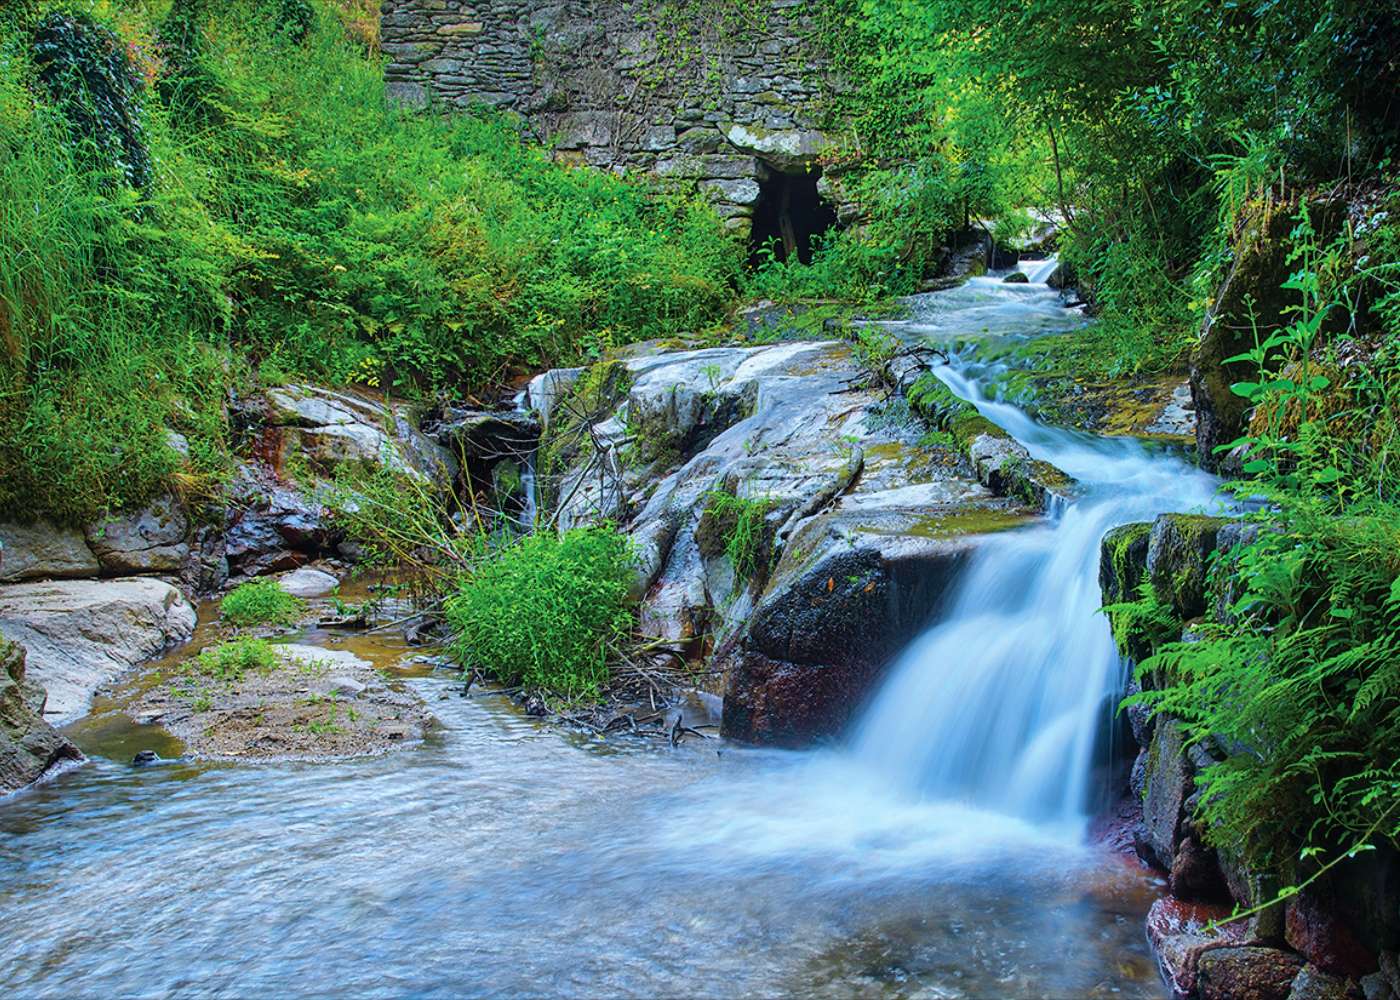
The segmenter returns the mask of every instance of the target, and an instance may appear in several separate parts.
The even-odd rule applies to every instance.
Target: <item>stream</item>
[[[0,807],[0,981],[8,995],[180,995],[601,996],[1164,997],[1141,927],[1159,886],[1131,860],[1084,843],[1088,812],[1098,803],[1092,774],[1123,674],[1098,606],[1098,539],[1113,524],[1211,504],[1215,484],[1179,457],[1140,444],[1042,427],[1011,406],[981,399],[975,364],[940,369],[949,387],[1082,484],[1081,496],[1032,526],[992,537],[966,570],[946,616],[898,661],[846,745],[799,754],[692,739],[678,747],[565,733],[523,716],[509,700],[419,668],[406,673],[444,725],[419,749],[334,763],[171,763],[133,769],[132,753],[160,743],[159,733],[125,721],[110,699],[70,731],[93,761]],[[1084,321],[1043,284],[1003,285],[991,276],[913,302],[913,317],[892,329],[940,342],[1071,329]],[[391,640],[359,638],[356,653],[388,666],[411,655]]]

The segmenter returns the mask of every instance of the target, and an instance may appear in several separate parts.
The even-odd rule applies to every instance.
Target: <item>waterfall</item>
[[[1101,538],[1111,527],[1166,512],[1208,507],[1214,502],[1214,481],[1180,459],[1153,453],[1137,441],[1103,438],[1039,425],[1017,408],[985,399],[973,379],[949,366],[936,372],[949,388],[1026,445],[1036,458],[1051,462],[1080,481],[1081,497],[1052,511],[1047,524],[987,539],[964,574],[946,616],[903,653],[854,731],[852,755],[922,799],[959,801],[1035,821],[1073,822],[1091,805],[1091,772],[1125,678],[1101,607],[1098,567]]]
[[[524,456],[521,472],[521,485],[523,496],[523,505],[518,517],[518,527],[527,534],[534,531],[538,515],[537,478],[536,466],[537,448],[531,448]],[[512,399],[515,412],[528,415],[531,409],[527,390],[522,390]]]

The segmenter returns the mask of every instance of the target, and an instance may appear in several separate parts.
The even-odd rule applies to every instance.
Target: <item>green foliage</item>
[[[769,498],[744,498],[722,489],[714,489],[703,495],[705,504],[698,536],[702,551],[711,548],[725,553],[739,579],[758,583],[767,577],[773,553],[773,529],[767,522],[767,516],[775,505]]]
[[[35,24],[87,25],[51,0],[38,0],[22,16],[0,21],[0,368],[0,517],[48,516],[78,524],[141,502],[174,484],[185,493],[210,494],[228,465],[228,438],[221,414],[227,389],[254,376],[362,383],[408,394],[481,391],[509,371],[596,358],[612,344],[702,329],[720,319],[731,298],[740,250],[707,206],[594,171],[557,165],[500,117],[411,112],[392,105],[379,66],[331,13],[315,3],[309,20],[276,0],[179,1],[169,6],[96,3],[92,22],[39,66],[30,45]],[[188,462],[166,445],[171,428],[190,440]],[[135,102],[140,74],[155,82],[155,99]],[[150,166],[141,169],[132,136],[150,150]],[[117,166],[138,186],[111,184]],[[88,64],[105,90],[88,84]],[[294,55],[287,47],[306,28]]]
[[[229,684],[238,683],[250,670],[266,674],[276,669],[280,661],[273,646],[265,640],[245,637],[203,650],[198,656],[186,661],[182,666],[182,672]]]
[[[1175,613],[1170,603],[1161,599],[1150,582],[1144,581],[1139,587],[1136,599],[1105,606],[1102,610],[1109,617],[1115,643],[1123,656],[1136,660],[1143,659],[1165,644],[1180,639],[1183,623]]]
[[[628,538],[611,527],[576,528],[562,534],[542,533],[529,536],[487,557],[461,583],[444,607],[453,633],[452,656],[465,667],[481,669],[503,683],[575,697],[596,698],[608,683],[612,658],[633,627],[634,615],[629,597],[635,576]]]
[[[1287,868],[1302,850],[1345,847],[1376,834],[1400,842],[1400,626],[1400,530],[1393,515],[1335,519],[1307,505],[1291,505],[1284,530],[1268,530],[1233,554],[1241,593],[1230,605],[1227,620],[1204,624],[1200,641],[1166,645],[1139,668],[1168,678],[1166,687],[1140,696],[1153,709],[1182,719],[1191,738],[1224,748],[1224,758],[1199,776],[1202,815],[1212,838],[1260,863]]]
[[[1322,325],[1333,312],[1348,312],[1348,290],[1368,278],[1363,271],[1329,293],[1327,274],[1337,271],[1336,246],[1320,246],[1304,207],[1293,232],[1293,273],[1284,286],[1297,296],[1284,324],[1240,358],[1258,369],[1257,379],[1234,387],[1256,407],[1250,434],[1234,444],[1248,448],[1244,471],[1253,478],[1234,486],[1240,492],[1269,500],[1255,516],[1257,534],[1214,562],[1212,606],[1190,642],[1162,644],[1138,669],[1159,684],[1138,700],[1182,720],[1191,739],[1214,749],[1219,760],[1198,776],[1201,814],[1211,839],[1298,879],[1325,852],[1345,856],[1380,838],[1400,844],[1400,575],[1400,499],[1389,463],[1375,460],[1373,432],[1394,403],[1394,388],[1377,388],[1387,370],[1384,351],[1340,396],[1353,407],[1332,407],[1338,389],[1319,370]]]
[[[305,609],[304,603],[281,588],[275,580],[266,579],[252,581],[238,586],[223,598],[220,604],[221,618],[238,627],[265,625],[285,626],[294,624],[299,620]]]

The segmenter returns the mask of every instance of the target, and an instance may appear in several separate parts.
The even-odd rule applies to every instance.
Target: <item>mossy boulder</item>
[[[1197,417],[1196,442],[1200,465],[1210,470],[1221,470],[1223,457],[1215,450],[1239,438],[1247,428],[1250,403],[1230,389],[1235,383],[1253,380],[1259,375],[1249,362],[1226,360],[1248,351],[1288,322],[1289,308],[1299,303],[1297,292],[1281,287],[1293,271],[1288,259],[1293,246],[1290,239],[1300,202],[1263,200],[1253,204],[1241,214],[1231,247],[1233,260],[1207,312],[1199,341],[1191,361],[1190,384]],[[1311,222],[1324,240],[1338,229],[1343,217],[1342,206],[1320,201],[1310,206]]]
[[[1200,617],[1207,608],[1207,585],[1210,562],[1217,548],[1219,531],[1229,522],[1223,518],[1198,515],[1167,514],[1159,517],[1153,524],[1149,538],[1146,567],[1148,576],[1159,601],[1169,606],[1184,620]]]

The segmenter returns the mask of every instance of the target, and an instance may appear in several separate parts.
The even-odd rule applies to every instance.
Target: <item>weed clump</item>
[[[596,697],[607,686],[614,649],[627,638],[635,620],[629,595],[635,579],[630,542],[612,527],[591,527],[529,536],[491,555],[460,583],[456,593],[445,602],[446,616],[453,633],[452,656],[465,667],[479,669],[503,683],[575,697]]]
[[[295,624],[305,610],[304,602],[283,590],[275,580],[259,580],[240,585],[223,598],[220,605],[221,618],[237,627],[247,627],[263,625],[284,626]]]
[[[251,670],[266,674],[277,668],[279,661],[273,646],[265,640],[244,637],[204,650],[196,657],[186,662],[183,669],[187,672],[224,683],[237,683]]]

